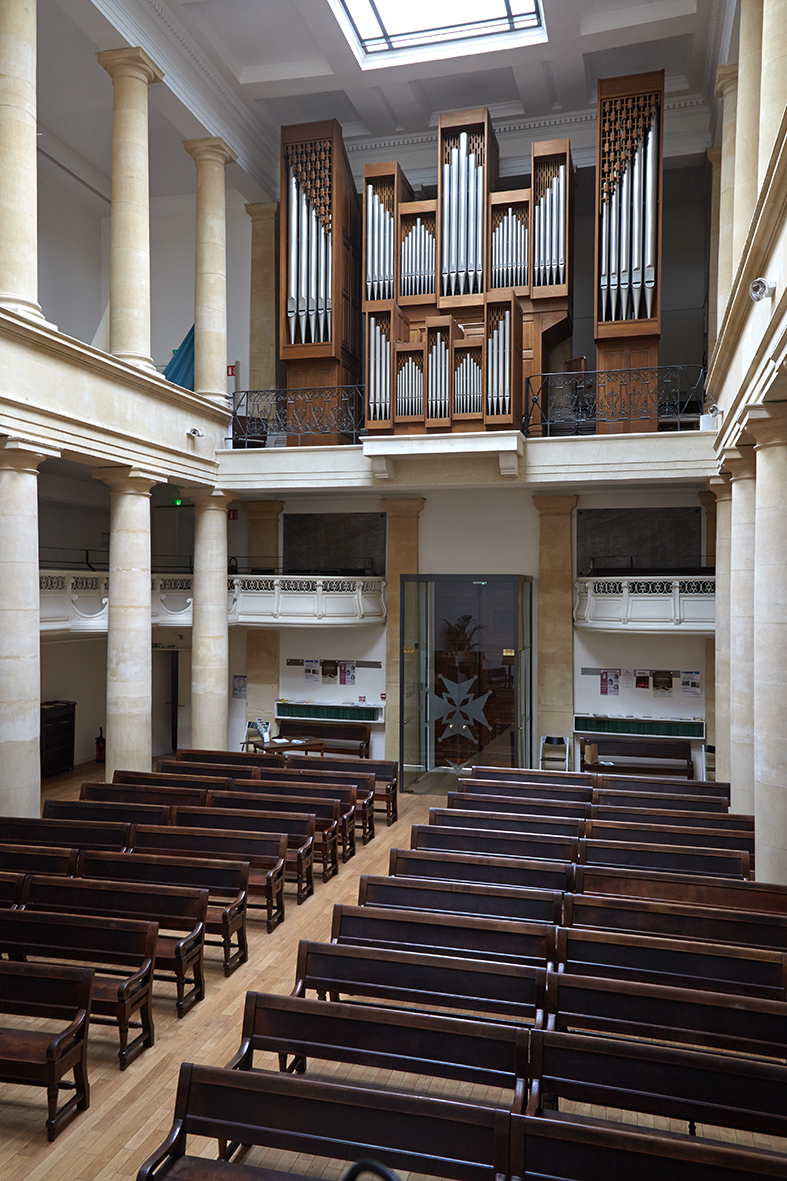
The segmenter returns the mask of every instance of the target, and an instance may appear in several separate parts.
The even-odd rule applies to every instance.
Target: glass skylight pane
[[[505,0],[485,0],[482,11],[477,0],[376,0],[376,6],[385,27],[390,36],[405,35],[430,30],[438,31],[459,25],[472,25],[480,19],[506,18]]]
[[[380,25],[368,0],[343,0],[344,6],[351,18],[360,37],[364,40],[375,38],[380,36],[382,32]]]

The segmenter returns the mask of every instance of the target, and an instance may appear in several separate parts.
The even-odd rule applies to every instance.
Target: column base
[[[158,373],[152,357],[130,352],[116,351],[112,351],[112,355],[117,359],[134,367],[153,372]]]
[[[26,300],[11,293],[0,292],[0,309],[16,314],[26,319],[32,320],[42,327],[46,327],[56,331],[58,326],[46,320],[41,307],[38,303]]]

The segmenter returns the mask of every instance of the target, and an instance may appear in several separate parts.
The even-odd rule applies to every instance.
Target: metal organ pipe
[[[658,166],[657,151],[657,112],[654,111],[647,136],[646,164],[644,278],[646,309],[647,316],[651,318],[655,291],[657,175]]]
[[[567,191],[566,164],[560,164],[556,174],[547,185],[533,210],[533,226],[534,232],[532,285],[537,286],[548,286],[566,283],[566,245]]]
[[[457,146],[450,148],[447,161],[443,164],[442,183],[442,217],[441,230],[442,252],[441,269],[443,295],[481,293],[483,285],[484,213],[485,208],[484,167],[480,162],[476,152],[469,151],[468,132],[460,132]]]
[[[515,208],[509,205],[502,215],[492,234],[491,243],[491,289],[527,285],[527,256],[528,244],[527,229]]]
[[[316,207],[309,198],[303,185],[290,166],[287,191],[288,201],[287,234],[287,283],[286,304],[289,344],[321,343],[331,339],[331,235]]]

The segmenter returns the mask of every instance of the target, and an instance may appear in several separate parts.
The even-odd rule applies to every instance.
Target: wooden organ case
[[[660,330],[662,166],[662,133],[664,97],[664,71],[598,81],[596,217],[595,332],[598,372],[650,369],[658,366]],[[599,408],[598,432],[606,429],[601,419],[622,418],[614,425],[616,430],[656,430],[658,409],[654,406],[649,417],[616,414],[613,406]],[[605,397],[612,403],[628,396],[613,380],[604,384]]]
[[[498,146],[487,110],[481,109],[440,115],[438,134],[438,191],[436,200],[417,200],[397,162],[370,164],[364,168],[363,219],[363,305],[366,339],[366,428],[371,432],[416,433],[519,429],[523,421],[525,378],[542,370],[546,350],[571,334],[572,249],[571,236],[572,167],[568,140],[532,144],[532,188],[498,192]]]

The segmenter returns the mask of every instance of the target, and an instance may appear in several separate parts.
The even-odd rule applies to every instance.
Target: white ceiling
[[[578,164],[592,164],[595,152],[595,91],[598,78],[664,68],[667,76],[666,156],[676,162],[697,161],[716,138],[717,105],[713,90],[717,66],[735,58],[736,0],[543,0],[548,42],[516,50],[500,50],[428,63],[362,70],[345,40],[326,0],[39,0],[39,114],[42,151],[106,197],[111,169],[111,81],[95,60],[96,50],[141,44],[165,71],[165,82],[151,88],[151,194],[163,197],[194,191],[194,166],[180,145],[185,137],[222,134],[239,154],[239,164],[231,167],[229,179],[248,199],[266,199],[278,193],[278,133],[281,125],[336,117],[341,123],[355,173],[360,177],[365,160],[398,158],[413,183],[432,183],[436,177],[435,132],[439,112],[476,106],[489,106],[500,139],[502,175],[515,175],[527,170],[530,140],[568,135]]]

